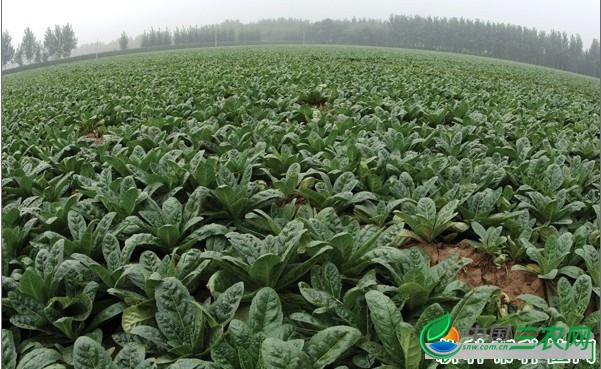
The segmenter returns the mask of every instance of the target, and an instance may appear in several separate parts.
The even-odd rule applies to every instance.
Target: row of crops
[[[241,368],[436,368],[437,362],[426,360],[418,342],[424,325],[448,312],[457,330],[501,325],[587,327],[599,338],[601,283],[598,246],[601,240],[599,114],[599,81],[521,65],[430,53],[353,48],[268,47],[181,51],[122,57],[37,70],[2,78],[2,361],[5,368],[169,368],[174,369]],[[476,250],[479,269],[524,276],[543,286],[539,294],[508,295],[501,285],[470,285],[460,276],[475,261],[456,254],[435,261],[425,247],[446,250],[461,242]],[[521,363],[497,365],[490,361],[484,367],[522,367]],[[522,366],[534,369],[551,367],[543,362]],[[597,364],[579,363],[578,368],[592,368]],[[465,368],[465,362],[444,367]]]

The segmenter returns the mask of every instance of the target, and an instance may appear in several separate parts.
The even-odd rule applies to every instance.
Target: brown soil
[[[330,110],[329,106],[325,103],[319,103],[321,104],[313,105],[313,106],[319,110],[323,112],[326,112]]]
[[[521,294],[532,294],[546,299],[544,285],[537,276],[523,271],[511,271],[512,263],[507,263],[499,267],[495,266],[487,256],[474,249],[468,242],[464,240],[455,245],[449,244],[413,244],[408,246],[417,246],[423,249],[430,257],[431,265],[435,265],[439,261],[447,258],[456,252],[462,257],[473,259],[473,261],[458,273],[457,278],[467,283],[470,288],[483,285],[494,285],[499,287],[501,291],[511,303],[519,307],[523,306],[524,302],[516,297]]]
[[[99,145],[103,143],[104,141],[103,137],[95,130],[84,135],[84,137],[93,139],[95,144]]]
[[[330,110],[330,108],[327,104],[326,102],[314,104],[306,101],[304,100],[298,100],[297,103],[303,105],[309,105],[316,109],[317,109],[323,112],[326,112]]]

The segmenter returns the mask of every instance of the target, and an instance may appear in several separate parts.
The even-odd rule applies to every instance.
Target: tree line
[[[601,73],[599,40],[595,38],[587,49],[580,35],[569,35],[565,32],[554,31],[546,32],[522,26],[456,18],[391,15],[387,20],[366,19],[324,20],[316,22],[290,18],[267,19],[245,24],[237,20],[227,20],[219,24],[200,26],[177,27],[173,30],[152,28],[135,38],[137,46],[144,48],[161,46],[195,44],[270,43],[308,43],[354,45],[398,47],[469,54],[523,62],[599,77]],[[48,28],[43,41],[37,41],[29,28],[17,50],[12,49],[10,36],[6,31],[2,33],[2,67],[11,61],[20,64],[67,57],[78,42],[69,24],[62,27]],[[118,40],[119,48],[123,50],[128,49],[130,38],[123,32]]]
[[[316,22],[287,18],[271,19],[245,24],[235,20],[228,20],[217,25],[178,27],[172,31],[152,28],[141,35],[141,47],[147,47],[168,45],[189,44],[263,42],[285,42],[376,46],[396,47],[460,53],[517,61],[544,66],[599,77],[601,72],[599,41],[595,38],[586,50],[580,35],[569,35],[565,32],[553,31],[548,32],[522,26],[456,18],[448,18],[396,15],[391,15],[388,20],[361,19],[339,20],[326,19]]]
[[[44,35],[43,40],[38,40],[29,27],[25,29],[23,39],[16,49],[12,45],[12,38],[6,29],[2,33],[2,49],[1,58],[2,68],[4,68],[10,63],[14,63],[20,66],[52,60],[67,58],[71,55],[72,50],[77,47],[77,39],[74,31],[70,23],[63,26],[55,25],[54,29],[48,27]]]

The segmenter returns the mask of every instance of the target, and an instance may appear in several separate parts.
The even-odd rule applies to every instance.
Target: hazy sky
[[[522,25],[548,31],[553,29],[573,34],[580,33],[587,49],[593,38],[599,38],[600,20],[600,0],[372,0],[366,1],[344,0],[325,1],[309,0],[293,1],[277,0],[233,1],[223,0],[215,1],[193,0],[106,0],[102,1],[72,0],[2,0],[2,29],[9,29],[15,47],[22,38],[24,29],[29,25],[38,38],[42,38],[46,27],[71,22],[80,44],[96,42],[96,38],[105,42],[117,39],[122,31],[134,36],[151,27],[159,28],[218,23],[226,19],[237,19],[245,23],[265,18],[288,17],[301,18],[316,21],[327,17],[337,19],[359,17],[387,19],[390,14],[399,14],[447,17],[461,17]]]

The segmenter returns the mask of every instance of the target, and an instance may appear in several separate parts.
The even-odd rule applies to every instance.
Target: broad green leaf
[[[429,295],[429,291],[421,285],[417,283],[409,282],[401,285],[398,289],[398,295],[408,302],[406,302],[408,308],[412,311],[418,311],[427,303]]]
[[[219,364],[223,367],[228,368],[235,368],[239,367],[238,353],[236,349],[225,340],[223,340],[218,344],[211,348],[211,356],[212,360]]]
[[[116,214],[112,212],[107,214],[97,223],[94,233],[95,234],[94,238],[96,239],[100,238],[101,239],[107,234],[110,227]]]
[[[574,307],[575,303],[574,292],[568,280],[564,277],[559,279],[557,286],[558,293],[560,304],[560,310],[566,314],[571,311]]]
[[[167,368],[171,369],[221,369],[217,364],[198,359],[179,359]]]
[[[328,241],[330,245],[332,245],[334,249],[338,250],[341,255],[346,258],[351,258],[351,253],[353,253],[354,239],[350,234],[345,232],[337,234],[332,238]]]
[[[174,346],[179,345],[189,345],[190,350],[194,348],[199,338],[201,326],[201,316],[200,312],[193,304],[189,293],[183,284],[175,278],[171,277],[163,280],[156,290],[155,295],[157,310],[155,317],[158,326],[161,331]]]
[[[32,324],[37,327],[47,321],[44,314],[44,305],[32,298],[18,291],[9,291],[8,296],[12,307],[24,318],[26,317],[27,324]],[[20,326],[17,321],[22,319],[17,319],[18,315],[14,315],[9,318],[13,324]],[[32,329],[28,327],[21,327],[27,329]]]
[[[278,190],[268,189],[257,193],[250,197],[249,202],[249,207],[254,208],[261,208],[265,207],[266,203],[270,201],[275,199],[284,197],[282,193]]]
[[[573,285],[570,285],[566,278],[562,277],[559,281],[557,286],[560,303],[561,314],[566,318],[566,323],[571,326],[576,325],[579,323],[590,301],[592,290],[591,278],[587,275],[582,275],[576,279]]]
[[[529,294],[524,294],[516,296],[520,299],[533,306],[544,310],[548,308],[548,304],[546,300],[538,296],[533,295]]]
[[[99,343],[88,337],[84,336],[78,338],[75,342],[73,353],[73,361],[75,369],[88,369],[92,368],[105,369],[118,369],[116,364],[113,363],[109,355]]]
[[[157,229],[157,235],[159,239],[163,242],[166,247],[167,245],[170,249],[177,246],[177,242],[180,237],[180,231],[177,225],[168,224],[162,226]]]
[[[118,369],[134,369],[141,363],[142,363],[145,357],[145,346],[135,342],[130,342],[123,347],[115,357],[114,363],[115,363]]]
[[[463,299],[458,302],[453,308],[451,312],[451,324],[460,332],[464,332],[468,329],[473,326],[477,318],[482,312],[485,306],[496,292],[498,292],[499,288],[495,286],[478,286],[466,294]]]
[[[332,189],[335,194],[345,192],[351,192],[360,181],[356,180],[354,174],[350,172],[345,172],[338,177],[334,184]]]
[[[404,362],[404,367],[407,369],[419,369],[422,356],[422,351],[419,342],[419,337],[414,328],[409,323],[401,322],[396,326],[396,334],[403,352]]]
[[[255,368],[255,364],[257,360],[253,357],[249,351],[241,347],[240,346],[237,350],[238,361],[241,369],[251,369]]]
[[[278,295],[273,289],[266,287],[259,290],[251,302],[248,325],[255,332],[263,332],[267,333],[274,330],[282,324],[283,316],[280,300]]]
[[[159,239],[150,234],[146,233],[139,233],[133,235],[126,240],[124,245],[124,249],[127,248],[132,250],[141,245],[148,245],[155,246],[159,244]]]
[[[388,354],[393,358],[399,358],[402,354],[402,350],[398,341],[396,333],[396,326],[403,321],[400,310],[389,297],[378,291],[373,290],[365,293],[365,298],[370,312],[370,316],[377,334]]]
[[[248,347],[250,343],[251,337],[251,331],[249,327],[246,323],[241,321],[237,319],[234,319],[230,322],[228,331],[231,341],[235,346],[240,347]]]
[[[19,282],[19,291],[31,297],[40,302],[44,303],[46,302],[45,295],[45,284],[43,279],[35,272],[31,269],[27,269],[23,274]]]
[[[163,203],[162,208],[164,224],[167,224],[179,226],[182,222],[182,215],[183,207],[181,203],[174,197],[170,197]]]
[[[87,225],[82,215],[74,210],[68,212],[68,226],[71,234],[74,240],[80,240],[87,228]]]
[[[443,207],[440,211],[436,217],[435,227],[440,227],[447,223],[451,221],[454,216],[456,215],[455,210],[458,204],[458,200],[452,200]]]
[[[13,337],[12,331],[3,328],[1,332],[2,336],[1,338],[2,342],[1,346],[2,350],[1,361],[3,365],[2,366],[7,369],[15,369],[16,366],[17,354]]]
[[[587,326],[591,328],[593,333],[599,333],[599,325],[601,322],[601,310],[598,310],[594,312],[585,317],[580,324],[581,325]]]
[[[131,331],[132,334],[137,336],[142,339],[152,343],[157,346],[166,351],[170,349],[169,343],[167,342],[165,337],[159,329],[154,327],[144,325],[140,325],[133,328]]]
[[[271,278],[272,273],[274,272],[274,268],[277,264],[281,262],[280,257],[274,254],[268,253],[260,256],[252,265],[249,270],[249,275],[264,286],[269,287],[274,287]]]
[[[419,334],[421,334],[422,329],[429,323],[436,320],[444,315],[444,311],[442,307],[438,303],[434,303],[426,308],[421,314],[417,322],[414,327],[415,327],[415,331]]]
[[[44,368],[49,366],[54,363],[58,362],[61,358],[60,353],[55,350],[48,348],[38,348],[33,350],[26,353],[20,360],[16,368],[19,369],[35,369]]]
[[[219,324],[224,325],[228,323],[233,317],[237,310],[244,293],[244,286],[243,282],[238,282],[223,292],[209,308],[209,312]]]
[[[305,344],[304,350],[311,360],[313,368],[320,369],[330,364],[352,347],[361,336],[361,332],[357,329],[345,326],[334,326],[318,332]]]
[[[421,198],[418,202],[416,210],[418,214],[422,216],[427,220],[430,225],[434,226],[436,221],[436,205],[432,199],[425,197],[427,198]]]
[[[285,342],[275,338],[268,338],[263,341],[261,348],[261,353],[264,369],[286,369],[311,368],[311,362],[309,358],[298,346],[291,342]]]
[[[340,300],[340,295],[342,287],[342,283],[339,271],[334,264],[330,262],[326,262],[321,266],[317,268],[318,272],[317,272],[319,280],[319,285],[322,290],[329,293],[336,298]]]
[[[319,261],[324,257],[328,251],[332,249],[331,246],[324,246],[319,249],[319,251],[310,258],[301,263],[290,264],[286,265],[282,264],[279,265],[279,273],[281,276],[276,286],[277,289],[283,289],[295,282],[308,272],[309,272],[312,266]]]

